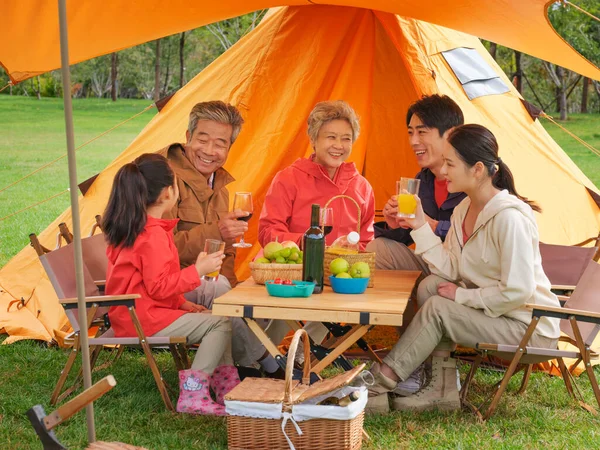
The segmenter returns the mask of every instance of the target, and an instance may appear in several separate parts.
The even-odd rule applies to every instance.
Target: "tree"
[[[157,39],[155,49],[155,78],[154,87],[153,98],[156,103],[160,98],[160,53],[161,49],[160,44],[160,39]]]
[[[117,99],[117,74],[118,58],[118,54],[115,52],[111,54],[111,98],[114,103]]]
[[[182,88],[185,83],[184,71],[185,69],[184,60],[185,38],[186,32],[182,32],[180,35],[179,46],[179,88]]]

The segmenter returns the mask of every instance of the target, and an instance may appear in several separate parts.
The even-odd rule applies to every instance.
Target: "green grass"
[[[488,424],[480,425],[470,413],[393,414],[366,419],[366,429],[373,439],[365,448],[370,449],[415,448],[600,448],[600,419],[581,410],[570,401],[560,379],[534,373],[529,389],[523,396],[515,395],[518,379],[511,383],[511,393],[503,398],[496,414]],[[121,360],[110,369],[94,374],[95,380],[111,372],[117,380],[118,386],[95,403],[97,434],[101,440],[117,440],[154,449],[202,448],[209,449],[226,448],[226,428],[224,419],[169,414],[165,411],[142,353],[126,352]],[[41,403],[49,413],[48,399],[67,356],[66,350],[48,349],[34,342],[21,342],[8,346],[0,346],[0,442],[4,450],[39,448],[35,435],[23,413],[34,404]],[[1,95],[0,103],[0,189],[66,152],[62,103],[59,99],[34,99]],[[120,100],[115,104],[105,100],[74,100],[76,145],[83,143],[144,109],[150,102],[137,100]],[[0,267],[25,246],[29,232],[40,232],[69,205],[67,194],[0,223]],[[0,194],[0,218],[68,188],[67,164],[65,159]],[[129,144],[156,112],[152,110],[78,151],[78,175],[80,182],[99,172]],[[549,122],[542,122],[551,134],[596,185],[600,186],[600,159]],[[573,115],[565,126],[594,146],[600,148],[600,115]],[[81,413],[57,429],[58,436],[70,448],[82,448],[86,443],[85,414]],[[497,380],[498,373],[483,372],[476,378],[471,398],[476,399]],[[177,386],[176,371],[168,353],[157,353],[158,362],[171,386]],[[581,386],[590,399],[591,387],[582,377]]]
[[[366,430],[373,440],[362,448],[369,449],[425,448],[530,448],[600,448],[600,419],[580,409],[568,398],[561,379],[534,373],[525,395],[516,395],[520,379],[513,380],[496,413],[488,423],[480,424],[471,412],[437,413],[395,413],[385,416],[367,417]],[[110,368],[94,373],[95,381],[110,373],[116,377],[117,386],[94,404],[98,440],[119,441],[154,449],[225,449],[227,441],[225,419],[166,413],[142,352],[126,351],[120,360]],[[0,347],[0,393],[0,441],[4,450],[39,448],[36,436],[24,413],[35,404],[42,404],[48,414],[56,408],[49,406],[49,396],[67,357],[66,351],[43,346],[30,340]],[[56,429],[57,437],[69,448],[83,448],[87,438],[84,411]],[[469,399],[478,400],[499,378],[499,372],[483,371],[476,378]],[[177,387],[177,372],[168,352],[154,352],[169,386]],[[591,402],[591,388],[585,376],[577,383]]]

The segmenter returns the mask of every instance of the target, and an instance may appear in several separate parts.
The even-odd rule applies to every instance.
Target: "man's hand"
[[[456,292],[458,288],[459,287],[455,284],[450,282],[444,282],[439,284],[437,290],[439,295],[455,302]]]
[[[237,218],[249,216],[249,213],[238,209],[231,212],[227,213],[224,217],[219,220],[218,225],[221,236],[224,239],[235,239],[241,236],[248,230],[248,226],[247,222],[243,221],[238,221]]]
[[[194,313],[201,313],[205,311],[209,311],[205,307],[186,300],[185,303],[182,304],[179,309],[189,312]]]
[[[425,219],[430,226],[433,231],[435,232],[439,221],[436,220],[430,217],[426,214],[425,215]]]
[[[386,223],[390,229],[404,228],[406,229],[410,228],[407,222],[403,218],[397,217],[398,205],[396,196],[392,196],[385,205],[383,209],[383,213]]]

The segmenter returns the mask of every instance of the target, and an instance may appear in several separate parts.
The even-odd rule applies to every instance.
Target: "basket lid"
[[[307,389],[294,389],[292,396],[292,404],[302,403],[307,400],[335,390],[345,386],[352,382],[363,370],[366,365],[363,363],[358,366],[350,370],[331,378],[321,380],[307,387]]]
[[[285,381],[271,378],[257,378],[247,377],[229,392],[225,395],[224,399],[229,400],[266,403],[282,403],[284,398],[285,388]],[[299,381],[295,380],[292,385],[294,390],[298,386]]]

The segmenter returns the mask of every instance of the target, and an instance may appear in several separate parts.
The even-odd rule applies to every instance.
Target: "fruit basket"
[[[268,280],[265,284],[268,292],[271,296],[288,298],[295,297],[309,297],[313,292],[315,286],[315,282],[297,281],[292,281],[291,284],[287,284],[275,283],[274,280]]]
[[[364,293],[367,288],[370,278],[338,278],[334,276],[329,277],[330,284],[334,292],[344,294],[360,294]]]
[[[279,264],[273,263],[269,264],[265,263],[259,263],[251,262],[249,265],[254,281],[259,284],[264,284],[268,280],[273,280],[277,278],[296,280],[302,280],[302,264]]]

